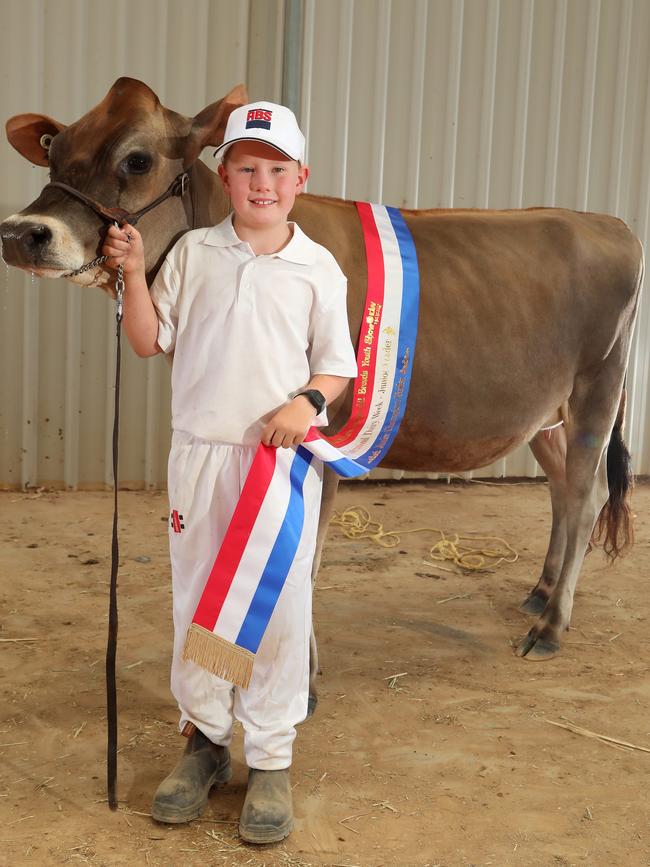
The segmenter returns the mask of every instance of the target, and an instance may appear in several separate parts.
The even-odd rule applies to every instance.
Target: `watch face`
[[[326,404],[325,398],[319,390],[310,389],[303,392],[303,393],[320,415]]]

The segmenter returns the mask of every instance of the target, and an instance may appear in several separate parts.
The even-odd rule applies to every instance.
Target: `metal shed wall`
[[[101,2],[97,0],[1,0],[0,57],[2,119],[24,111],[42,112],[69,124],[100,101],[121,74],[143,79],[155,90],[164,104],[191,116],[226,93],[236,83],[247,81],[251,94],[281,99],[284,0],[149,0]],[[114,309],[103,294],[59,281],[37,280],[5,266],[1,289],[0,351],[5,374],[0,380],[0,485],[5,486],[45,485],[90,488],[111,484],[111,441],[115,340]],[[169,436],[169,370],[163,358],[142,361],[124,346],[120,474],[125,485],[164,487]],[[30,166],[1,137],[0,213],[8,216],[35,198],[46,180],[46,170]]]
[[[243,80],[252,97],[293,102],[308,138],[311,191],[413,207],[521,207],[549,204],[619,214],[648,245],[650,199],[650,56],[646,49],[650,10],[647,0],[238,0],[142,0],[128,4],[123,0],[2,0],[0,42],[1,116],[36,110],[70,123],[99,101],[117,77],[124,74],[145,80],[167,105],[189,116]],[[6,268],[1,289],[0,484],[93,487],[109,482],[114,335],[112,306],[99,292],[53,281],[36,280]],[[164,486],[169,429],[169,375],[164,359],[139,360],[125,350],[120,474],[124,483],[152,487]],[[628,433],[637,472],[650,473],[647,390],[650,361],[648,330],[650,303],[644,299],[630,362]],[[0,170],[0,213],[11,214],[33,199],[45,181],[45,171],[29,166],[3,140]],[[477,475],[535,475],[538,467],[523,449]]]

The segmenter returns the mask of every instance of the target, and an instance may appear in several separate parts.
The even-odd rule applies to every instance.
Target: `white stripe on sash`
[[[372,447],[387,417],[395,374],[396,343],[399,333],[401,315],[403,282],[402,263],[400,249],[390,218],[384,206],[372,205],[372,209],[382,247],[384,262],[384,296],[381,320],[381,331],[377,348],[375,376],[371,401],[371,414],[367,422],[352,441],[344,447],[345,454],[353,459],[365,453]],[[392,344],[393,352],[389,351]]]
[[[235,642],[257,589],[259,576],[263,574],[270,552],[269,548],[264,545],[256,544],[256,536],[262,527],[265,537],[277,537],[283,522],[291,494],[290,471],[295,454],[292,449],[278,448],[276,456],[276,467],[266,495],[252,530],[251,535],[233,579],[230,590],[225,599],[214,629],[227,641]]]

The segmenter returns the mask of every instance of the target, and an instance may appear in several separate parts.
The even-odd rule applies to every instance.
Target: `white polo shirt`
[[[346,308],[347,280],[330,252],[307,237],[294,222],[292,240],[278,253],[256,256],[248,243],[238,239],[230,216],[216,226],[189,231],[175,244],[163,263],[150,290],[159,318],[158,344],[165,353],[174,351],[172,375],[172,427],[211,441],[257,445],[266,422],[288,400],[290,393],[305,386],[316,373],[354,378],[357,368],[349,333]]]

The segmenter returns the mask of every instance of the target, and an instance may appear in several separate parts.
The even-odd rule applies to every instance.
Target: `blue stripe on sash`
[[[405,411],[413,364],[413,359],[417,332],[419,305],[419,271],[415,246],[410,232],[399,210],[388,206],[386,211],[390,219],[398,242],[402,263],[403,282],[399,332],[397,362],[388,412],[383,425],[371,447],[355,460],[371,469],[381,461],[392,444],[398,431]]]
[[[291,492],[284,519],[270,555],[236,640],[236,644],[252,652],[256,653],[285,582],[296,553],[303,529],[304,513],[303,484],[310,464],[314,456],[300,445],[291,465],[290,476]]]
[[[328,466],[334,470],[339,476],[347,478],[354,478],[367,472],[367,469],[352,459],[342,458],[342,459],[326,462]]]

